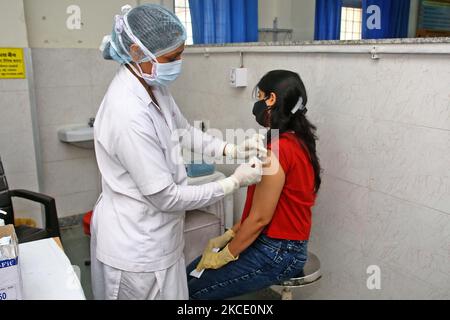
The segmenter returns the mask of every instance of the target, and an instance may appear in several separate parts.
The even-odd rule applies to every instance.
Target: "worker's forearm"
[[[267,224],[267,223],[259,219],[250,216],[241,224],[236,235],[232,241],[230,242],[228,247],[231,253],[236,257],[246,249],[256,240],[263,230]]]
[[[218,183],[214,182],[197,186],[181,186],[174,184],[171,185],[157,194],[151,195],[146,197],[152,204],[163,212],[173,212],[191,210],[202,208],[212,204],[222,199],[224,196],[223,190]]]

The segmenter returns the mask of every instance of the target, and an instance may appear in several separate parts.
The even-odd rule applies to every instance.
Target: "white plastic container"
[[[10,224],[5,226],[0,226],[0,300],[21,300],[23,290],[22,281],[19,263],[19,258],[18,243],[14,227],[14,226]]]

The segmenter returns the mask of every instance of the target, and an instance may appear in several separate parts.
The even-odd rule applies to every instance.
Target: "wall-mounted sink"
[[[74,125],[59,129],[58,131],[58,137],[60,141],[74,145],[78,147],[87,148],[93,148],[94,146],[93,142],[94,138],[94,128],[87,125]]]

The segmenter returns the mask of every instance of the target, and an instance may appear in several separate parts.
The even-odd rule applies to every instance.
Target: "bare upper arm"
[[[264,166],[262,179],[260,183],[256,185],[251,208],[249,215],[250,216],[266,223],[270,222],[274,213],[285,182],[285,174],[276,156],[269,151],[268,154],[268,158],[270,161],[270,166]]]

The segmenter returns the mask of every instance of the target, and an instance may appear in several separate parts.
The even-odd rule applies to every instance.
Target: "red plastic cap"
[[[90,225],[93,212],[94,211],[88,211],[83,217],[83,229],[85,234],[89,236],[91,235],[90,232]]]

